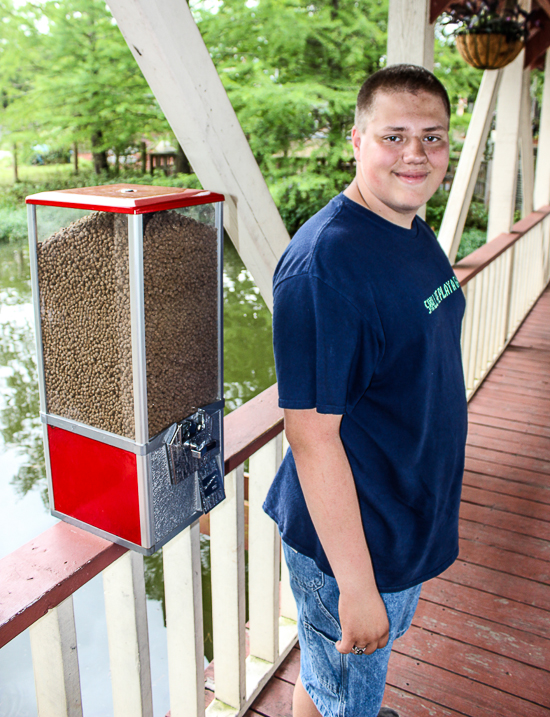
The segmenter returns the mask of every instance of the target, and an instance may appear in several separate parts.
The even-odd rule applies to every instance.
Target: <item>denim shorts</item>
[[[291,585],[298,609],[298,633],[301,651],[300,680],[323,717],[377,717],[384,694],[388,664],[393,641],[404,634],[410,626],[420,596],[421,584],[400,592],[380,594],[385,604],[390,626],[389,640],[386,647],[377,650],[371,655],[340,654],[334,644],[342,637],[338,616],[339,590],[335,579],[321,572],[313,560],[297,552],[283,542],[283,548],[290,574]]]

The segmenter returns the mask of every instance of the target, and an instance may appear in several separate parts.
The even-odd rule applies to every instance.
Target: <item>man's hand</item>
[[[378,592],[368,595],[350,595],[341,591],[339,602],[339,615],[342,632],[342,639],[336,643],[337,650],[344,654],[350,653],[354,646],[364,648],[364,654],[371,654],[377,649],[385,647],[389,638],[389,623],[385,606]]]

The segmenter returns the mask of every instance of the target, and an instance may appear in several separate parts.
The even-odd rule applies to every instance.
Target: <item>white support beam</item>
[[[163,549],[164,585],[165,593],[168,663],[170,694],[170,717],[203,717],[205,709],[204,688],[204,649],[201,574],[200,535],[199,521],[198,520],[165,545]]]
[[[546,52],[544,81],[538,143],[534,196],[534,205],[536,209],[546,205],[550,202],[550,52]]]
[[[526,216],[532,212],[534,208],[533,204],[534,198],[534,165],[533,140],[531,114],[530,77],[531,71],[528,69],[524,71],[522,92],[520,122],[520,145],[522,188],[522,217]]]
[[[32,625],[29,629],[37,701],[38,717],[82,717],[82,705],[72,595],[57,607],[49,610],[47,614]]]
[[[435,24],[429,24],[430,10],[430,0],[389,0],[388,18],[387,65],[398,64],[402,63],[420,65],[433,72],[434,64],[434,32]],[[417,212],[420,217],[425,218],[426,214],[426,208],[424,204]]]
[[[133,551],[129,551],[103,571],[106,618],[108,637],[114,717],[153,717],[152,694],[145,587],[143,561],[143,556]]]
[[[446,207],[438,238],[451,263],[454,263],[464,227],[491,125],[497,98],[497,94],[502,74],[502,70],[484,71],[473,111]]]
[[[271,280],[277,261],[290,239],[261,173],[188,6],[184,0],[106,0],[127,43],[201,183],[205,188],[223,193],[226,197],[225,226],[245,265],[250,271],[268,305],[272,307]]]
[[[487,241],[496,238],[499,234],[509,231],[513,221],[516,194],[519,146],[521,105],[523,93],[523,75],[524,49],[518,57],[504,69],[498,95],[496,129],[496,136],[491,183]]]
[[[387,65],[402,63],[421,65],[432,72],[434,65],[434,24],[429,24],[430,8],[430,0],[389,0],[388,21]]]

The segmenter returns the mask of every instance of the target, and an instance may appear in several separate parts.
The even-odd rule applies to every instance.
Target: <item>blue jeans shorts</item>
[[[388,664],[393,641],[403,635],[410,626],[420,596],[421,584],[400,592],[380,594],[385,604],[390,626],[389,640],[386,647],[377,650],[371,655],[340,654],[334,644],[342,637],[338,616],[339,590],[335,579],[321,572],[313,560],[297,552],[283,542],[283,548],[290,574],[291,585],[298,609],[298,633],[301,651],[300,680],[323,717],[377,717],[384,694]]]

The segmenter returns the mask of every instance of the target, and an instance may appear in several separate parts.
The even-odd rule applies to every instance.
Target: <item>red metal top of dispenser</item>
[[[224,201],[224,195],[204,190],[186,189],[147,185],[115,184],[108,185],[51,191],[44,192],[28,196],[25,201],[29,204],[55,206],[129,214],[139,214],[190,206]]]

